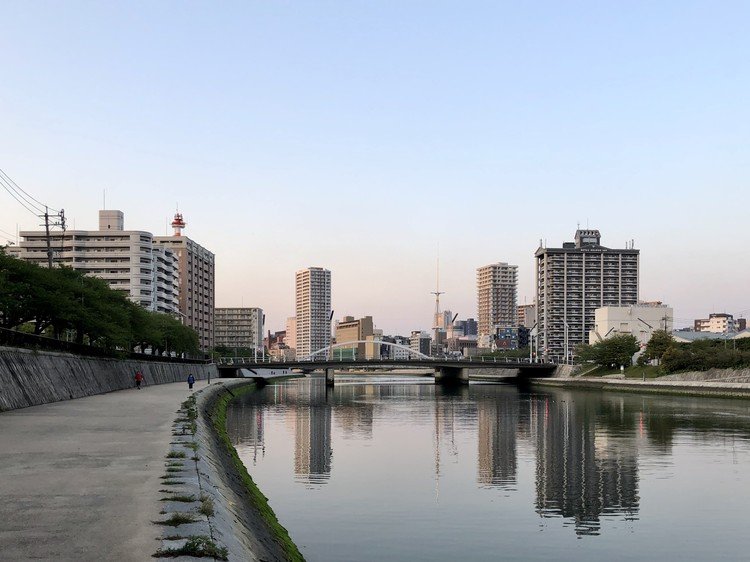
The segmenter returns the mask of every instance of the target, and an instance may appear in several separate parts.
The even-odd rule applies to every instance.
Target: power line
[[[16,195],[14,191],[9,188],[4,182],[2,178],[0,178],[0,185],[20,204],[27,210],[34,215],[39,216],[40,211],[32,208]]]
[[[59,210],[50,207],[44,203],[35,198],[27,192],[22,188],[0,168],[0,177],[4,177],[6,181],[10,183],[12,188],[17,192],[23,193],[28,199],[30,199],[42,208],[42,207],[46,207],[55,212],[55,213],[59,213]]]

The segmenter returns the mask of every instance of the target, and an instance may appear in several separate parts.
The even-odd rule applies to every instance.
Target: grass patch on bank
[[[191,503],[196,501],[196,497],[190,493],[190,495],[184,494],[175,494],[160,498],[160,501],[167,502],[176,502]],[[170,491],[165,493],[171,493]]]
[[[185,452],[183,451],[170,451],[166,456],[166,458],[171,459],[179,458],[183,459],[187,456]]]
[[[177,526],[190,523],[194,523],[198,521],[198,520],[192,513],[173,512],[167,520],[157,522],[158,524],[170,526]]]
[[[206,536],[191,536],[183,546],[176,548],[159,549],[153,556],[156,557],[171,557],[186,556],[212,558],[225,561],[228,560],[228,551],[226,547],[220,547],[212,540]]]
[[[241,460],[228,435],[226,427],[227,421],[227,410],[229,403],[236,397],[256,390],[256,385],[251,383],[222,393],[215,401],[210,416],[213,427],[229,455],[235,468],[250,496],[252,503],[268,526],[290,561],[304,562],[304,558],[284,527],[280,523],[265,497],[254,482]]]

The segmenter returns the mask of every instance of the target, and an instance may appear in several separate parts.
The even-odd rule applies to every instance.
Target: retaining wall
[[[139,370],[143,373],[146,385],[185,381],[190,372],[198,379],[218,378],[219,374],[216,365],[156,362],[75,356],[71,354],[0,347],[0,411],[27,407],[57,401],[79,398],[134,387],[134,373]]]

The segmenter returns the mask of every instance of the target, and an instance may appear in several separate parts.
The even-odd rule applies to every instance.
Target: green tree
[[[665,330],[656,330],[648,342],[645,351],[643,355],[646,359],[660,362],[665,352],[675,344],[674,339],[672,335]]]
[[[623,365],[627,366],[631,365],[632,357],[640,348],[637,338],[629,334],[620,334],[609,337],[592,345],[581,345],[576,348],[576,353],[582,360],[593,362],[603,367],[609,367]]]

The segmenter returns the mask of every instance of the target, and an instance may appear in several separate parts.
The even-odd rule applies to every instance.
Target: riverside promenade
[[[0,560],[150,560],[161,543],[157,540],[160,530],[151,522],[160,519],[159,488],[177,409],[190,393],[186,382],[146,386],[140,391],[131,389],[0,413]],[[206,381],[197,381],[196,389],[205,388]]]

